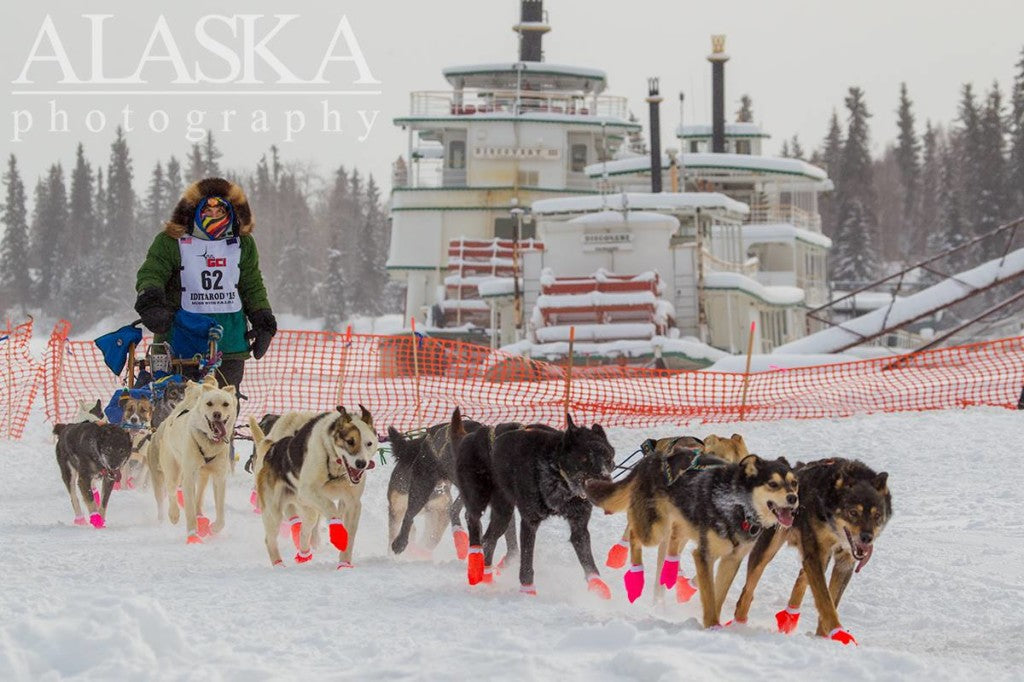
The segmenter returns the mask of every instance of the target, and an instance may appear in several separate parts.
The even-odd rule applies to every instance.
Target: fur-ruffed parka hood
[[[237,236],[251,235],[254,225],[249,204],[246,195],[240,186],[223,178],[212,177],[200,180],[188,186],[174,208],[169,221],[165,223],[164,230],[166,234],[176,239],[184,236],[190,232],[190,227],[193,223],[195,211],[202,199],[215,196],[225,198],[233,207],[235,218],[234,232]]]

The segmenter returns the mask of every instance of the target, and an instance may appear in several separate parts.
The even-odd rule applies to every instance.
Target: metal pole
[[[417,428],[419,427],[421,406],[419,374],[418,351],[418,339],[416,331],[415,317],[411,317],[412,335],[412,347],[414,370],[415,404],[414,420]]]
[[[739,420],[744,421],[747,396],[751,363],[754,340],[755,333],[756,321],[751,321],[747,351],[746,363],[744,375]]]
[[[564,403],[564,413],[566,416],[566,428],[568,425],[568,420],[571,392],[571,388],[573,361],[573,353],[575,330],[575,326],[571,326],[570,329],[568,354],[566,370],[566,377]]]
[[[514,303],[514,316],[517,341],[522,328],[523,321],[522,298],[522,293],[519,281],[519,243],[521,235],[521,229],[524,210],[518,206],[510,210],[514,220],[513,251],[512,257],[513,269]]]

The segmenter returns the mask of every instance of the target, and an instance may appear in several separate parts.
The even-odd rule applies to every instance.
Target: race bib
[[[183,236],[179,241],[181,260],[181,308],[192,313],[231,313],[241,311],[242,307],[237,287],[240,275],[241,244],[238,238],[216,241],[207,241]]]

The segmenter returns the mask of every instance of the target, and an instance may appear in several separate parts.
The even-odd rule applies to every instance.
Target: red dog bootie
[[[299,516],[294,516],[289,519],[290,531],[291,537],[296,550],[300,550],[300,540],[302,527],[302,523]]]
[[[76,516],[74,519],[74,525],[79,526],[83,526],[87,525],[87,519],[83,516]]]
[[[313,555],[312,550],[310,550],[304,553],[300,549],[296,554],[294,558],[295,562],[300,564],[308,562],[312,559]]]
[[[483,570],[483,574],[481,582],[485,584],[493,584],[496,571],[490,566],[485,566]]]
[[[468,581],[470,585],[475,585],[481,582],[484,576],[484,561],[482,549],[479,545],[469,547],[468,551],[467,572]]]
[[[731,619],[725,623],[722,627],[725,628],[729,628],[735,625],[747,625],[747,619],[739,620],[741,619]]]
[[[854,637],[847,631],[841,627],[837,627],[829,633],[829,639],[839,642],[845,645],[854,644],[856,647],[858,644]]]
[[[606,558],[606,566],[616,569],[624,567],[629,551],[629,544],[624,541],[620,541],[611,547]]]
[[[678,603],[686,603],[697,593],[697,588],[692,584],[691,580],[682,574],[679,574],[675,584],[676,592],[676,598]]]
[[[197,515],[196,519],[197,525],[197,534],[202,538],[208,537],[211,533],[210,522],[209,518],[208,518],[203,515]]]
[[[189,534],[187,537],[186,543],[190,545],[199,544],[203,544],[202,539],[196,534]]]
[[[328,523],[329,537],[330,541],[334,547],[340,551],[346,551],[348,543],[348,532],[342,520],[338,518],[331,518]]]
[[[662,568],[659,581],[659,584],[668,589],[670,589],[676,585],[679,569],[680,557],[677,555],[673,556],[666,556]]]
[[[611,592],[609,586],[602,580],[598,574],[592,572],[587,578],[588,591],[595,594],[600,598],[606,600],[611,600]]]
[[[184,508],[184,502],[183,491],[181,488],[177,488],[176,493],[176,498],[179,508]]]
[[[634,564],[624,575],[624,583],[628,599],[632,603],[636,601],[641,595],[643,591],[645,581],[643,564]]]
[[[469,548],[469,537],[467,532],[459,526],[455,526],[452,533],[455,549],[459,560],[466,560]]]
[[[100,529],[105,527],[105,521],[102,515],[98,513],[92,513],[89,520],[90,524],[96,529]]]
[[[257,490],[253,489],[250,494],[249,500],[254,512],[258,514],[262,512],[261,511],[259,505],[258,495]]]
[[[120,481],[115,481],[113,485],[112,490],[117,491],[121,490],[121,486]]]
[[[800,609],[787,606],[787,608],[778,612],[775,615],[779,633],[789,634],[796,630],[800,616]]]

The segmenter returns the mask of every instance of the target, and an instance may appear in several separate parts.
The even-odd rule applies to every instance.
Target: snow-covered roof
[[[828,353],[859,342],[865,337],[872,336],[901,323],[911,321],[943,306],[961,299],[973,288],[982,288],[1024,272],[1024,249],[1018,249],[1001,258],[997,258],[967,271],[958,273],[955,279],[945,279],[932,286],[873,311],[847,321],[838,326],[828,328],[778,347],[775,352],[786,353]]]
[[[599,69],[541,62],[501,62],[452,66],[443,69],[443,76],[456,87],[460,82],[469,87],[491,87],[513,89],[518,85],[520,69],[531,85],[537,86],[541,89],[560,90],[585,90],[589,92],[602,92],[606,84],[606,73]]]
[[[764,133],[758,124],[751,122],[725,122],[725,136],[730,137],[752,137],[769,138],[770,134]],[[682,125],[677,127],[676,136],[680,138],[700,138],[711,137],[713,133],[713,128],[711,124],[698,124],[694,125]]]
[[[697,169],[716,169],[742,171],[757,173],[799,176],[818,181],[828,181],[827,174],[824,170],[799,159],[739,154],[715,153],[683,153],[682,163],[686,170]],[[650,172],[650,156],[641,156],[597,163],[586,166],[585,171],[589,177],[602,177],[606,172],[610,176]],[[662,153],[662,168],[667,169],[670,165],[669,155]]]
[[[743,274],[731,272],[710,272],[705,274],[704,281],[705,289],[729,289],[738,290],[760,299],[767,303],[780,306],[801,304],[804,300],[805,296],[803,289],[789,286],[771,286],[765,285]]]
[[[721,210],[743,215],[749,214],[748,206],[723,194],[710,192],[660,193],[641,193],[632,192],[600,195],[585,195],[537,200],[532,205],[532,212],[536,215],[548,215],[566,213],[582,213],[607,209],[620,211],[624,209],[669,212],[689,212],[699,208],[703,210]]]
[[[805,367],[809,367],[850,362],[854,362],[861,359],[853,355],[843,354],[808,354],[804,355],[788,354],[783,355],[767,354],[755,354],[751,356],[750,372],[756,373]],[[728,355],[718,360],[703,371],[738,373],[743,373],[746,368],[746,355]]]
[[[592,291],[578,294],[545,294],[538,297],[535,304],[537,309],[550,309],[584,307],[625,306],[654,306],[658,299],[652,291],[624,292],[606,292]]]
[[[493,112],[478,112],[470,116],[459,114],[436,114],[403,116],[392,118],[394,125],[403,125],[411,123],[428,121],[447,122],[455,121],[473,123],[484,121],[492,121],[525,120],[548,123],[563,123],[576,125],[605,126],[635,130],[640,130],[643,125],[615,116],[593,115],[582,115],[552,112],[543,112],[523,111],[517,114],[506,111],[497,111]]]
[[[598,212],[585,214],[572,219],[567,222],[568,225],[581,225],[589,227],[620,227],[627,224],[634,225],[645,224],[649,226],[658,225],[666,225],[673,230],[677,229],[679,225],[678,219],[670,215],[650,212],[636,211],[623,212],[611,210],[605,210]]]
[[[729,355],[692,337],[674,338],[655,336],[650,339],[623,340],[599,343],[580,341],[578,335],[574,344],[574,352],[577,356],[626,357],[640,357],[653,355],[656,346],[666,355],[680,355],[699,361],[714,361]],[[546,343],[532,343],[528,339],[501,348],[506,352],[538,358],[557,359],[565,357],[568,353],[568,341],[561,341]]]
[[[893,301],[893,294],[885,292],[865,291],[833,304],[833,309],[846,311],[855,310],[865,311],[876,310],[879,308],[887,306]],[[848,292],[838,291],[833,291],[833,301],[840,299],[848,295]],[[906,297],[897,296],[896,299],[899,300]]]
[[[497,277],[492,277],[484,280],[477,284],[478,291],[483,298],[513,295],[515,288],[515,283],[514,278],[510,277],[499,278]]]
[[[774,223],[770,224],[753,224],[745,225],[743,229],[743,239],[745,247],[755,243],[799,240],[828,249],[832,247],[832,240],[823,234],[815,232],[786,223]]]
[[[571,328],[575,328],[574,341],[604,341],[624,339],[649,339],[657,333],[656,325],[652,323],[632,322],[626,323],[581,324],[541,327],[534,332],[539,343],[548,343],[558,341],[568,341]]]

